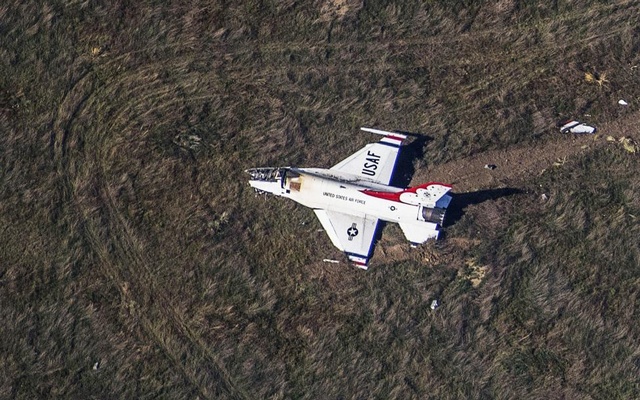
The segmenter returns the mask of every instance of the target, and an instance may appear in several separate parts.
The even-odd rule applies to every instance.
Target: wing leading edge
[[[350,261],[360,268],[367,269],[368,261],[370,257],[378,224],[378,218],[367,215],[362,217],[331,211],[316,209],[314,211],[335,247],[346,253]]]
[[[364,131],[384,135],[383,139],[376,143],[368,144],[360,150],[345,159],[331,168],[331,170],[339,171],[349,173],[379,183],[387,185],[390,183],[394,169],[399,149],[403,141],[408,136],[398,133],[390,132],[369,128],[360,128]]]

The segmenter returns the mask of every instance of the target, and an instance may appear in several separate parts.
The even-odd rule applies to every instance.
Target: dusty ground
[[[640,114],[636,111],[615,121],[598,126],[597,133],[592,135],[561,134],[558,129],[554,131],[537,145],[518,146],[485,152],[473,156],[417,170],[412,180],[412,185],[433,181],[449,183],[453,185],[453,192],[457,194],[471,194],[475,192],[508,188],[535,199],[544,202],[550,197],[542,188],[526,193],[535,178],[554,168],[560,168],[587,153],[601,146],[616,146],[620,152],[624,152],[622,145],[618,142],[607,141],[607,136],[612,136],[617,139],[623,136],[633,138],[637,143],[640,136],[640,129],[637,124]],[[487,266],[476,266],[474,259],[459,255],[478,245],[480,241],[457,237],[447,237],[437,245],[439,249],[435,251],[433,243],[421,246],[417,249],[410,248],[404,240],[401,233],[387,226],[375,250],[375,263],[387,263],[411,260],[427,266],[444,262],[456,269],[459,277],[464,280],[469,280],[474,287],[479,286],[486,274]],[[497,195],[493,200],[480,200],[475,204],[453,204],[454,207],[464,206],[464,212],[472,212],[480,226],[486,225],[493,226],[501,224],[505,200],[499,199],[506,196]],[[497,167],[491,171],[484,167],[491,163]],[[341,259],[339,253],[334,253],[336,259]],[[462,272],[466,264],[470,271]],[[462,209],[452,211],[462,213]]]
[[[640,135],[640,128],[637,122],[640,118],[640,112],[634,112],[616,121],[597,126],[597,133],[592,135],[561,134],[558,129],[538,145],[516,146],[509,148],[484,152],[464,159],[452,161],[445,164],[430,166],[424,170],[417,171],[412,181],[415,184],[428,181],[438,181],[452,184],[456,193],[469,192],[486,189],[493,189],[510,186],[517,187],[531,178],[541,174],[547,169],[559,166],[586,152],[603,145],[618,145],[605,140],[608,135],[618,138],[622,136],[631,137],[637,142]],[[496,169],[490,170],[483,167],[488,164],[496,165]]]

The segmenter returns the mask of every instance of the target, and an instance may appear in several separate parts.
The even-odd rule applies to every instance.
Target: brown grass
[[[540,174],[534,161],[496,185],[524,188],[525,194],[470,205],[443,241],[408,252],[398,226],[387,226],[367,273],[339,264],[321,263],[322,258],[341,259],[310,211],[276,199],[255,197],[246,184],[245,168],[264,165],[329,166],[372,139],[355,132],[361,124],[430,135],[415,166],[417,179],[436,168],[502,152],[527,158],[555,140],[556,122],[569,116],[611,128],[602,133],[640,139],[633,117],[640,91],[636,1],[541,4],[437,2],[276,2],[129,4],[40,2],[0,5],[0,245],[0,368],[0,397],[247,398],[558,398],[639,398],[638,264],[638,159],[618,143],[573,151],[562,165]],[[601,70],[608,81],[601,88],[584,82],[584,73]],[[429,306],[435,298],[443,305],[433,311]],[[630,107],[619,107],[618,98],[629,100]]]

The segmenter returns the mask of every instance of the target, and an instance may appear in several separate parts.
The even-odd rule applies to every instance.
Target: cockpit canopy
[[[264,181],[271,182],[275,182],[280,181],[283,176],[285,175],[287,168],[277,167],[265,167],[261,168],[252,168],[245,171],[250,175],[252,180]]]
[[[275,194],[280,189],[284,189],[288,194],[291,190],[300,191],[301,185],[299,172],[289,167],[264,167],[260,168],[252,168],[245,171],[251,176],[249,183],[258,193],[262,193],[266,192]]]

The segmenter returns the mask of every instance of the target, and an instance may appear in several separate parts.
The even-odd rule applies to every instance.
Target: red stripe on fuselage
[[[430,182],[423,184],[413,187],[408,188],[403,192],[409,192],[416,193],[417,189],[421,189],[420,188],[424,189],[432,185],[444,186],[445,187],[452,188],[452,185],[442,183],[438,182]]]
[[[367,195],[378,198],[391,201],[400,202],[399,196],[400,198],[400,194],[404,193],[402,191],[398,192],[392,192],[378,191],[367,189],[363,189],[365,190],[361,190],[361,192]]]
[[[397,192],[378,191],[367,189],[361,190],[362,193],[375,197],[391,201],[400,202],[400,195],[403,193],[416,193],[417,189],[423,188],[424,189],[432,185],[438,185],[450,188],[453,186],[437,182],[430,182],[421,185],[405,189],[405,190]]]

